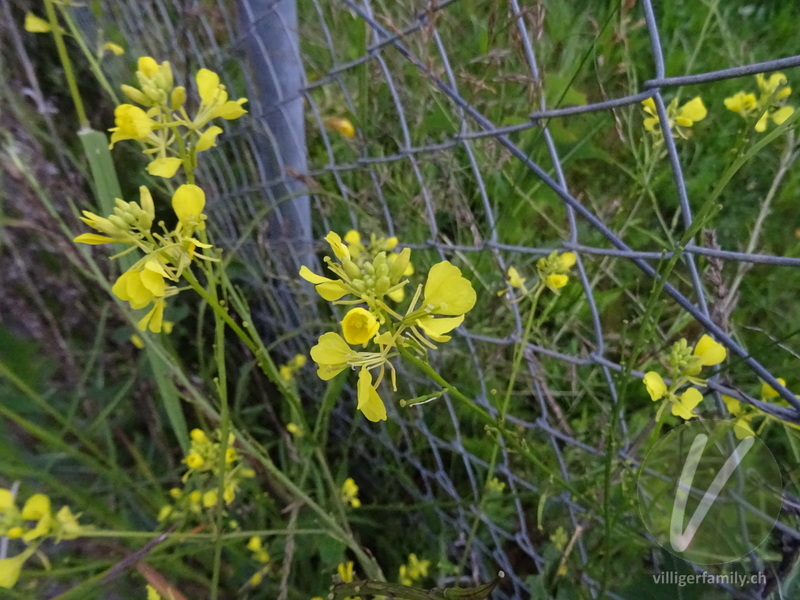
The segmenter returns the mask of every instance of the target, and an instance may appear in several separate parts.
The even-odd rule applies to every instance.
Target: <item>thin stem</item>
[[[59,57],[75,107],[79,123],[81,129],[89,128],[90,124],[85,110],[63,37],[63,32],[59,24],[52,0],[45,0],[45,6],[48,19],[56,46]]]

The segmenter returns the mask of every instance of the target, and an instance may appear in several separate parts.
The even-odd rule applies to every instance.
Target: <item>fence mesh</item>
[[[627,24],[630,36],[649,36],[651,77],[639,83],[635,71],[616,72],[606,64],[609,86],[575,93],[565,65],[583,66],[588,55],[568,39],[548,40],[548,28],[559,16],[547,14],[542,3],[382,2],[376,0],[298,1],[183,2],[118,0],[104,3],[98,25],[109,31],[118,28],[133,49],[170,61],[183,79],[198,65],[224,72],[232,89],[247,89],[251,114],[206,161],[214,223],[237,257],[263,326],[280,341],[275,349],[286,356],[309,349],[329,321],[311,291],[297,282],[297,266],[312,261],[324,231],[349,229],[395,235],[426,259],[457,259],[471,275],[484,299],[438,363],[493,416],[500,416],[496,397],[507,375],[510,353],[522,340],[525,317],[512,292],[498,299],[508,266],[526,267],[555,249],[577,253],[576,285],[562,295],[569,318],[555,311],[544,335],[526,343],[524,366],[506,419],[519,433],[514,448],[468,419],[450,397],[416,409],[390,409],[391,427],[353,422],[351,405],[338,408],[331,435],[344,442],[366,494],[404,513],[390,521],[411,527],[457,565],[467,553],[460,576],[479,582],[501,569],[508,575],[497,597],[527,598],[531,576],[546,569],[543,548],[552,529],[538,519],[543,516],[577,534],[570,563],[592,598],[599,594],[598,572],[588,564],[600,550],[592,531],[604,527],[600,507],[576,501],[570,490],[583,487],[588,465],[603,464],[609,427],[614,426],[619,463],[636,467],[641,459],[637,440],[645,428],[616,402],[623,377],[638,385],[643,373],[625,368],[620,331],[643,309],[661,267],[679,252],[677,266],[663,283],[664,312],[677,322],[711,334],[735,357],[735,375],[710,381],[721,416],[726,414],[718,392],[732,394],[778,418],[800,424],[800,403],[760,358],[729,332],[730,301],[713,277],[735,265],[759,265],[776,271],[800,266],[800,258],[763,254],[707,232],[690,235],[703,194],[687,184],[699,167],[668,134],[655,168],[671,174],[672,192],[657,200],[670,205],[676,243],[668,248],[631,234],[632,220],[619,218],[620,205],[602,205],[584,193],[586,177],[608,178],[608,186],[621,186],[594,160],[589,167],[581,163],[581,137],[571,137],[570,130],[608,136],[607,144],[633,143],[641,100],[653,98],[662,131],[669,131],[667,101],[681,86],[704,85],[800,65],[799,56],[671,78],[667,73],[691,71],[688,64],[665,59],[657,15],[650,0],[586,10],[587,23],[564,23],[578,36],[609,36],[609,22]],[[520,447],[535,449],[561,478],[540,478],[519,466]],[[788,406],[762,402],[730,382],[760,380],[777,390]],[[508,483],[502,507],[486,502],[485,482],[489,473]],[[347,116],[357,127],[356,137],[347,141],[324,125],[329,116]],[[431,385],[411,373],[402,373],[401,394],[420,395]],[[619,520],[636,539],[648,537],[632,509]],[[499,116],[508,97],[526,99],[530,112]],[[588,404],[606,421],[587,428],[580,417]],[[791,517],[784,515],[777,532],[800,540]],[[721,583],[733,596],[761,598],[762,588],[743,591]],[[309,399],[323,388],[310,379],[302,384]],[[659,324],[654,328],[661,341],[675,334]],[[612,587],[608,598],[630,597]],[[639,281],[638,288],[621,287],[620,281]],[[763,568],[753,554],[751,568]]]

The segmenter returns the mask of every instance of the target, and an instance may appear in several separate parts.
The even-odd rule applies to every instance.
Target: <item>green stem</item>
[[[90,126],[78,87],[77,83],[63,38],[63,32],[59,24],[53,2],[53,0],[45,0],[45,6],[48,19],[65,76],[75,107],[81,130]]]

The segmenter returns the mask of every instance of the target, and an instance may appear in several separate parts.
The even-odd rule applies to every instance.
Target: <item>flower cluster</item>
[[[762,74],[756,74],[756,80],[759,94],[742,91],[724,99],[725,107],[729,110],[735,112],[747,120],[758,118],[754,126],[755,131],[762,132],[766,130],[769,120],[777,125],[781,124],[792,115],[794,111],[793,107],[785,105],[785,100],[791,93],[791,89],[788,85],[788,81],[784,74],[777,72],[768,77]]]
[[[422,355],[436,347],[433,342],[442,343],[452,339],[447,334],[460,325],[476,301],[476,294],[470,283],[456,266],[445,260],[431,267],[424,285],[419,285],[405,313],[397,313],[387,303],[387,298],[397,301],[409,280],[403,279],[409,272],[411,250],[407,247],[398,253],[391,252],[397,244],[396,239],[382,240],[373,238],[368,246],[364,246],[355,232],[348,234],[349,242],[345,243],[336,233],[331,232],[325,237],[337,260],[326,257],[324,262],[336,278],[328,278],[314,273],[303,265],[299,276],[316,286],[317,291],[325,300],[344,305],[357,305],[346,314],[341,322],[342,333],[330,332],[323,334],[310,353],[318,368],[319,378],[329,380],[348,368],[359,369],[357,386],[358,408],[371,422],[387,419],[386,408],[377,390],[387,367],[391,370],[393,387],[396,391],[395,372],[390,360],[403,349]],[[355,350],[351,346],[373,346],[373,350]],[[373,380],[372,370],[378,370],[378,376]]]
[[[254,587],[260,585],[263,580],[264,575],[270,570],[270,554],[264,549],[262,540],[259,536],[254,536],[249,539],[246,547],[252,554],[253,560],[260,564],[259,570],[250,577],[248,584]]]
[[[704,386],[707,380],[697,377],[704,367],[716,365],[725,360],[727,353],[724,347],[707,335],[703,335],[692,350],[683,338],[673,345],[669,358],[671,383],[668,387],[658,372],[648,371],[642,380],[653,402],[666,398],[668,402],[661,405],[656,418],[658,422],[665,407],[670,404],[672,414],[685,420],[689,420],[697,416],[694,410],[703,399],[703,395],[694,385]],[[681,391],[687,383],[692,384]]]
[[[223,130],[218,126],[208,124],[215,118],[230,120],[238,119],[247,112],[242,106],[247,99],[229,100],[227,90],[216,73],[207,69],[199,69],[195,78],[200,101],[193,117],[190,117],[185,107],[187,95],[185,87],[175,86],[170,62],[159,63],[151,57],[141,57],[138,61],[137,79],[138,87],[126,85],[121,86],[122,92],[136,104],[122,104],[115,109],[115,127],[110,129],[112,146],[119,141],[132,139],[142,142],[147,146],[143,153],[154,157],[146,169],[152,175],[167,178],[173,177],[182,165],[187,172],[193,171],[197,161],[197,154],[216,145],[216,138]]]
[[[302,369],[307,363],[307,359],[305,355],[301,354],[297,354],[287,363],[279,367],[279,371],[280,377],[287,383],[294,382],[296,373]]]
[[[164,325],[164,311],[166,299],[178,293],[179,289],[175,284],[181,280],[181,276],[195,258],[216,260],[197,251],[212,247],[195,238],[194,234],[205,229],[204,215],[205,195],[201,188],[192,184],[185,184],[178,187],[172,197],[172,207],[178,221],[172,230],[167,230],[163,222],[159,223],[160,233],[154,229],[155,211],[152,195],[146,186],[140,186],[140,202],[126,202],[117,198],[114,213],[105,218],[84,209],[81,220],[100,233],[87,233],[77,236],[73,241],[92,245],[115,243],[129,245],[128,249],[117,256],[123,255],[138,249],[145,255],[119,277],[111,290],[119,298],[128,302],[132,309],[151,308],[138,323],[139,330],[149,330],[156,333],[161,332]]]
[[[577,256],[571,252],[558,253],[554,250],[551,254],[538,260],[536,265],[538,278],[535,284],[529,284],[527,278],[523,277],[514,266],[509,266],[507,270],[507,278],[506,282],[509,287],[519,290],[521,294],[520,299],[535,295],[545,287],[557,294],[560,293],[560,289],[566,286],[569,280],[569,271],[576,264]],[[497,295],[503,296],[508,290],[501,290]]]
[[[159,521],[175,521],[185,519],[192,515],[200,515],[204,510],[216,508],[220,501],[219,493],[222,456],[222,445],[217,430],[213,439],[200,429],[194,429],[190,432],[191,446],[184,460],[188,469],[182,478],[183,488],[174,488],[169,491],[174,503],[163,506],[158,516]],[[230,433],[224,456],[222,495],[221,500],[228,506],[235,500],[238,489],[243,481],[255,476],[255,472],[243,464],[240,456],[234,447],[235,437]]]
[[[752,425],[755,420],[762,420],[760,430],[771,421],[777,421],[796,429],[800,429],[800,425],[780,420],[754,406],[743,404],[740,400],[723,394],[722,398],[734,421],[734,431],[737,438],[742,439],[754,436],[755,432]],[[788,405],[784,399],[780,398],[779,393],[771,386],[762,381],[760,392],[760,399],[764,402],[773,402],[780,405]],[[786,381],[782,378],[776,378],[781,385],[786,386]]]
[[[701,98],[698,96],[693,98],[679,107],[677,97],[672,100],[667,107],[667,116],[669,124],[669,129],[673,137],[679,137],[687,140],[694,124],[704,119],[707,115],[707,110]],[[646,116],[643,122],[644,128],[654,136],[656,143],[663,141],[663,134],[654,100],[650,97],[641,102]]]
[[[344,503],[349,503],[352,508],[358,508],[361,506],[361,502],[358,497],[359,488],[353,478],[347,478],[343,484],[341,490],[341,498]]]
[[[34,494],[27,499],[21,509],[17,507],[13,493],[8,489],[0,488],[0,537],[6,537],[12,540],[22,540],[28,547],[16,556],[0,560],[0,588],[11,589],[16,583],[26,560],[37,550],[39,544],[46,538],[54,538],[55,542],[79,538],[87,528],[78,524],[78,515],[73,514],[69,506],[63,506],[53,514],[51,498],[44,494]]]
[[[400,566],[398,577],[398,582],[403,585],[408,586],[412,586],[428,576],[428,569],[430,565],[430,560],[419,560],[415,553],[408,556],[408,563]]]

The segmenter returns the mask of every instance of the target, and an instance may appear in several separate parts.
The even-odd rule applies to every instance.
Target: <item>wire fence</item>
[[[575,464],[601,460],[606,451],[603,431],[576,432],[566,425],[561,405],[573,396],[555,394],[549,365],[560,364],[560,384],[580,376],[594,378],[609,404],[616,406],[621,375],[640,380],[644,373],[627,370],[608,343],[615,332],[604,325],[597,299],[599,263],[617,261],[630,265],[647,288],[660,279],[659,266],[677,255],[681,269],[662,284],[676,311],[688,314],[758,378],[773,387],[789,406],[764,402],[714,378],[709,383],[721,414],[726,416],[719,393],[733,395],[782,420],[800,424],[800,402],[759,359],[742,346],[716,318],[699,259],[790,268],[800,266],[800,259],[721,248],[693,236],[682,247],[667,251],[632,246],[607,223],[607,216],[575,192],[552,131],[553,125],[587,113],[607,113],[653,99],[662,131],[670,131],[664,92],[679,86],[696,85],[800,66],[799,56],[676,77],[668,77],[654,5],[646,0],[639,5],[652,49],[653,77],[626,94],[585,104],[552,108],[541,91],[545,77],[537,56],[537,6],[510,0],[499,11],[521,61],[520,90],[533,90],[534,110],[515,123],[494,123],[481,109],[475,90],[452,59],[463,21],[458,0],[388,7],[374,0],[300,1],[178,2],[121,0],[103,3],[102,27],[118,27],[133,48],[170,61],[185,80],[195,64],[223,72],[231,89],[246,87],[252,119],[239,121],[225,145],[208,158],[206,180],[211,182],[212,220],[239,258],[264,326],[282,342],[275,350],[288,356],[309,349],[325,325],[312,290],[296,285],[298,266],[313,261],[320,233],[342,228],[343,214],[353,228],[365,231],[364,222],[414,248],[445,258],[459,257],[467,266],[485,260],[501,283],[508,267],[557,250],[574,251],[585,335],[553,346],[525,341],[526,389],[514,397],[526,403],[506,417],[524,439],[548,447],[564,485],[538,480],[519,467],[502,437],[496,462],[474,446],[474,432],[447,395],[430,410],[449,415],[449,427],[444,428],[424,410],[389,410],[397,429],[359,424],[357,434],[370,439],[356,454],[367,492],[385,498],[380,476],[394,469],[407,475],[393,481],[395,496],[429,516],[413,522],[434,545],[443,539],[455,563],[471,540],[464,575],[472,581],[486,580],[501,569],[508,575],[497,597],[520,598],[530,594],[528,577],[546,569],[536,505],[544,496],[576,531],[603,525],[599,509],[575,501],[567,489],[579,479]],[[540,247],[509,240],[502,224],[515,203],[495,197],[491,183],[499,165],[514,161],[561,200],[567,235],[557,242],[552,231]],[[498,321],[508,328],[461,326],[460,368],[443,358],[442,369],[461,369],[464,380],[475,384],[475,402],[497,417],[493,388],[499,377],[488,357],[503,356],[522,340],[524,325],[519,303],[497,300],[506,314]],[[363,92],[367,84],[387,107],[388,141],[379,146],[367,137],[356,118],[357,136],[348,147],[324,123],[333,110],[358,116],[362,103],[376,100]],[[691,230],[695,219],[678,148],[670,135],[665,135],[664,147],[676,194],[683,233]],[[508,484],[509,511],[492,515],[483,502],[486,474],[491,470]],[[601,586],[590,574],[591,549],[579,534],[573,553],[586,591],[596,598]],[[640,462],[625,414],[618,414],[619,459],[635,466]],[[417,103],[445,112],[453,130],[436,136],[426,130],[427,118]],[[345,440],[353,437],[352,407],[340,408],[331,434]],[[544,163],[515,139],[533,129],[546,149]],[[359,23],[365,38],[345,45],[337,28],[343,19]],[[468,203],[442,204],[448,193],[470,187]],[[762,589],[742,590],[720,583],[734,597],[761,598]],[[410,395],[425,393],[428,384],[405,373]],[[776,526],[783,535],[800,539],[789,516]],[[302,382],[310,398],[321,389],[319,381]],[[449,218],[456,218],[468,235],[453,235]],[[457,171],[460,184],[442,174],[450,167]],[[618,590],[605,592],[609,598],[627,598]],[[646,537],[643,528],[631,525],[633,535]],[[477,519],[482,533],[471,539]],[[436,99],[422,103],[419,93]],[[762,567],[751,554],[753,570]],[[419,238],[420,222],[428,232]]]

